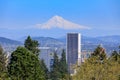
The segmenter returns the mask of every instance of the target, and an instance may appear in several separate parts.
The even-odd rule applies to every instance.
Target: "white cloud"
[[[62,18],[63,17],[57,16],[55,16],[53,17],[45,23],[41,24],[37,24],[35,25],[37,28],[44,29],[59,28],[64,29],[91,29],[88,27],[82,26],[78,24],[71,22]]]

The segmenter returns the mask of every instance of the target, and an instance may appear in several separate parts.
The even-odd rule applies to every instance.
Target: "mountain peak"
[[[42,24],[36,24],[37,27],[43,29],[48,29],[55,28],[68,29],[89,29],[89,27],[82,26],[80,25],[67,20],[57,15],[54,16],[46,22]]]
[[[51,18],[56,19],[61,19],[63,18],[57,15],[56,15]]]
[[[49,18],[49,22],[51,20],[56,22],[57,23],[64,20],[63,18],[57,15],[53,16],[50,20]]]

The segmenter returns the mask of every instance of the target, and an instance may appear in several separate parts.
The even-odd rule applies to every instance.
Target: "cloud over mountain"
[[[68,29],[91,29],[88,27],[82,26],[78,24],[74,23],[64,19],[65,18],[63,18],[59,16],[55,16],[53,17],[46,22],[42,24],[36,24],[36,27],[42,29],[48,29],[55,28]]]

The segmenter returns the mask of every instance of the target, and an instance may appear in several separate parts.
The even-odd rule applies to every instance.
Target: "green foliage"
[[[119,80],[120,78],[120,65],[118,61],[115,60],[118,60],[118,53],[115,51],[113,52],[111,57],[108,59],[107,60],[105,56],[102,56],[102,60],[100,59],[101,55],[102,54],[106,55],[105,53],[99,45],[95,50],[93,54],[92,53],[92,57],[88,58],[82,65],[81,63],[81,66],[77,68],[77,75],[76,73],[73,77],[72,76],[73,80]]]
[[[103,60],[106,59],[106,55],[104,47],[103,49],[99,44],[98,46],[94,51],[91,56],[91,57],[95,57],[94,56],[99,58],[99,60]]]
[[[113,51],[111,57],[111,59],[115,61],[119,61],[120,60],[120,56],[118,52],[117,51]]]
[[[11,58],[8,68],[9,75],[12,80],[44,80],[44,75],[43,70],[42,70],[40,65],[39,62],[40,64],[38,57],[34,54],[25,48],[23,47],[19,47],[11,54]]]
[[[66,54],[64,50],[64,48],[61,55],[60,63],[60,67],[59,65],[60,70],[61,78],[65,80],[68,78],[68,72],[66,60]]]
[[[56,51],[54,54],[54,59],[52,67],[50,74],[50,78],[53,80],[59,80],[60,78],[60,72],[59,68],[60,70],[59,65],[59,61]]]
[[[50,74],[51,72],[50,76],[51,74],[50,78],[53,80],[69,80],[68,70],[67,69],[66,57],[65,53],[66,54],[64,50],[63,50],[61,55],[61,59],[59,59],[56,52],[54,54],[54,60],[52,68]]]
[[[37,55],[38,57],[40,50],[38,49],[39,45],[38,41],[34,40],[33,41],[29,35],[27,38],[28,39],[26,39],[24,44],[25,48],[26,48],[32,52],[33,53]]]
[[[0,45],[0,80],[8,80],[7,69],[6,65],[7,63],[7,58],[4,52],[2,47]]]
[[[3,49],[0,45],[0,72],[2,72],[6,70],[6,61],[7,59],[5,53],[4,54]]]
[[[77,74],[73,76],[73,80],[118,80],[120,73],[119,69],[120,71],[120,64],[116,63],[118,62],[113,62],[106,60],[105,59],[104,63],[100,64],[102,63],[96,63],[95,64],[96,60],[95,58],[91,58],[87,60],[86,61],[86,62],[81,65],[77,70]]]
[[[40,65],[41,63],[41,68],[44,72],[45,78],[45,80],[48,80],[49,76],[49,72],[45,63],[44,64],[44,60],[42,58]]]

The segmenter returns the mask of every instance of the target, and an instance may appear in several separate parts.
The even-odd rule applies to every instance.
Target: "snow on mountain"
[[[91,29],[89,27],[83,26],[80,25],[69,21],[64,19],[65,18],[63,18],[59,16],[55,16],[53,17],[46,22],[42,24],[36,24],[36,27],[42,29],[48,29],[55,28],[68,29]]]

